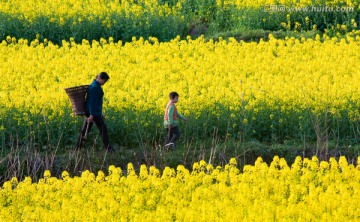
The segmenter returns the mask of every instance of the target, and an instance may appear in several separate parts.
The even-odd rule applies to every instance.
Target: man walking
[[[104,148],[108,151],[114,151],[113,147],[109,143],[109,138],[107,129],[102,112],[103,98],[104,94],[103,90],[101,86],[103,85],[110,79],[108,74],[105,72],[100,72],[96,77],[90,85],[88,91],[85,104],[86,116],[77,144],[77,149],[81,149],[82,144],[85,136],[90,130],[94,122],[98,129],[104,145]]]

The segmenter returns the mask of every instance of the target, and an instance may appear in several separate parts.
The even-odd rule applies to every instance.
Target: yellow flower
[[[45,170],[44,174],[44,178],[50,178],[51,177],[51,173],[50,170]]]

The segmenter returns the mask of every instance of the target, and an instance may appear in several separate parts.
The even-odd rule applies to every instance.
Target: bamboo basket
[[[72,107],[73,114],[76,115],[85,115],[86,111],[85,110],[85,104],[86,96],[89,86],[90,85],[81,85],[83,86],[79,86],[67,88],[65,90],[70,99]]]

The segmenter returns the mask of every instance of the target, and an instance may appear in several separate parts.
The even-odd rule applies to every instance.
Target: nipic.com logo
[[[276,12],[320,12],[318,13],[327,12],[340,12],[349,13],[354,11],[354,7],[346,6],[297,6],[293,6],[279,5],[273,4],[275,5],[266,5],[263,7],[263,11],[271,13]]]

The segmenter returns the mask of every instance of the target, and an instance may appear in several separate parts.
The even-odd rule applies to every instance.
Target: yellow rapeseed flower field
[[[119,137],[125,147],[134,134],[149,141],[158,136],[157,131],[162,128],[162,117],[170,90],[180,93],[179,110],[191,120],[184,132],[198,137],[204,131],[218,132],[221,138],[242,133],[260,138],[264,135],[286,138],[302,133],[309,137],[314,137],[313,129],[332,133],[333,137],[347,138],[357,134],[355,123],[359,119],[360,98],[359,31],[354,31],[341,38],[324,36],[313,39],[296,38],[277,39],[270,35],[269,41],[249,42],[237,41],[233,38],[205,41],[204,37],[182,39],[178,37],[168,42],[159,42],[157,38],[135,38],[130,42],[117,42],[111,37],[105,39],[77,42],[72,38],[57,45],[39,35],[33,40],[8,36],[0,44],[0,69],[2,80],[0,87],[0,135],[2,139],[1,147],[26,146],[29,140],[37,148],[46,143],[60,144],[60,140],[70,140],[76,126],[71,115],[69,99],[64,90],[69,87],[88,84],[102,70],[110,74],[110,80],[104,87],[105,94],[104,109],[112,139]],[[125,172],[120,167],[110,166],[107,173],[84,171],[80,177],[71,177],[67,171],[62,172],[62,178],[56,178],[47,170],[39,181],[34,182],[28,177],[21,181],[14,177],[0,188],[0,221],[247,221],[358,221],[360,216],[359,203],[360,167],[348,163],[343,155],[339,160],[319,161],[315,156],[311,159],[297,157],[290,167],[283,158],[275,157],[269,166],[260,158],[252,165],[239,169],[234,157],[224,167],[209,165],[205,161],[195,162],[191,171],[180,165],[175,169],[166,166],[162,172],[154,166],[147,168],[144,164],[136,171],[130,162]],[[179,0],[176,5],[161,4],[156,0],[93,1],[59,0],[49,1],[9,0],[0,4],[0,12],[15,15],[30,22],[43,16],[60,25],[70,21],[75,25],[96,17],[107,27],[117,24],[108,14],[115,13],[141,17],[145,7],[161,15],[179,15],[185,0]],[[276,3],[271,0],[250,1],[226,0],[216,0],[217,5],[234,5],[239,8],[259,8]],[[282,0],[275,4],[313,5],[313,1],[302,1]],[[340,25],[336,30],[347,30]],[[343,2],[347,5],[353,5],[351,1]],[[357,26],[354,19],[352,26]]]
[[[183,165],[178,165],[176,169],[166,167],[162,173],[152,165],[149,169],[143,164],[138,172],[135,172],[133,165],[129,162],[125,174],[120,167],[110,166],[107,174],[101,171],[96,174],[89,171],[83,171],[80,177],[70,177],[68,172],[64,171],[61,178],[52,177],[50,171],[45,171],[42,179],[35,183],[29,177],[20,182],[15,178],[6,182],[0,190],[0,218],[4,221],[358,221],[360,213],[358,206],[359,201],[360,179],[359,167],[348,163],[346,158],[342,156],[338,161],[332,158],[328,161],[319,161],[315,156],[311,159],[298,157],[290,167],[283,158],[275,157],[269,165],[258,158],[254,165],[246,165],[240,172],[234,157],[223,167],[215,167],[203,161],[195,162],[191,170],[186,169]]]
[[[311,115],[319,116],[325,113],[331,118],[343,119],[346,123],[343,127],[350,127],[347,123],[356,122],[359,116],[360,98],[358,51],[360,47],[356,32],[348,34],[347,38],[325,38],[323,42],[318,39],[299,39],[289,38],[282,40],[271,37],[268,42],[238,42],[234,39],[214,41],[206,41],[201,37],[195,40],[190,38],[183,40],[176,38],[169,42],[158,42],[156,38],[136,39],[129,43],[115,42],[110,38],[90,42],[84,39],[81,44],[63,40],[62,47],[47,41],[17,39],[9,37],[0,44],[0,65],[3,81],[0,87],[0,101],[1,115],[14,120],[19,126],[35,124],[36,115],[46,116],[48,124],[68,123],[71,111],[69,99],[64,89],[72,86],[89,84],[99,71],[107,71],[112,79],[104,88],[106,96],[104,111],[114,121],[120,121],[123,126],[144,126],[147,131],[161,128],[162,114],[170,91],[177,91],[180,95],[179,110],[193,120],[196,127],[206,127],[233,128],[235,133],[241,128],[247,127],[254,133],[260,128],[266,127],[288,129],[296,132],[304,127],[304,123],[311,123]],[[5,132],[10,125],[5,121],[1,124]],[[132,115],[125,113],[130,110]],[[114,122],[114,127],[120,122]]]
[[[177,39],[167,43],[159,43],[154,39],[146,40],[140,39],[124,45],[107,40],[93,41],[91,45],[85,40],[80,44],[64,41],[62,47],[48,43],[40,43],[36,39],[28,45],[26,40],[9,39],[0,45],[1,68],[3,80],[1,87],[1,106],[7,108],[19,108],[39,113],[43,109],[51,109],[55,111],[60,107],[69,106],[69,101],[63,89],[71,86],[88,84],[100,71],[105,70],[112,76],[111,80],[105,87],[108,99],[107,107],[140,109],[153,108],[162,114],[164,104],[168,101],[167,94],[172,90],[178,90],[182,98],[181,105],[185,113],[198,112],[217,103],[225,104],[231,110],[238,110],[242,100],[248,101],[246,108],[250,109],[259,108],[259,102],[271,107],[281,102],[281,110],[286,110],[311,108],[315,111],[324,109],[327,105],[335,113],[349,107],[349,102],[353,102],[358,106],[359,97],[357,52],[360,43],[350,38],[348,44],[344,38],[339,41],[329,39],[322,43],[318,40],[308,39],[298,40],[294,39],[278,40],[273,38],[268,42],[250,43],[231,41],[205,42],[203,38],[183,40]]]

